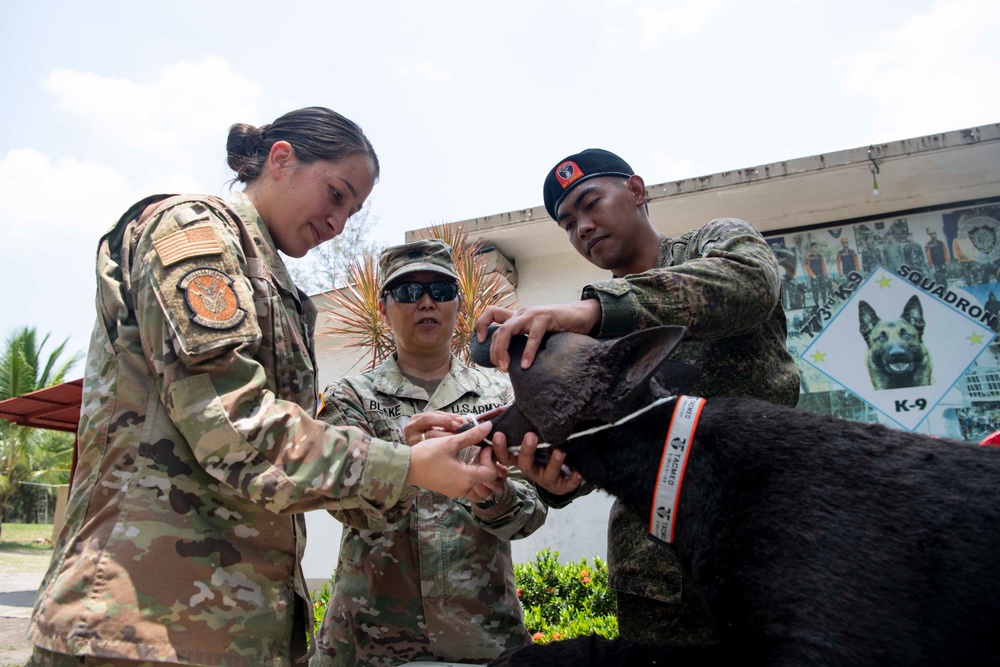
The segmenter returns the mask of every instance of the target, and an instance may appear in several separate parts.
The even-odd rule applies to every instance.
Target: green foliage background
[[[547,548],[537,552],[535,561],[514,566],[515,577],[527,627],[536,643],[545,643],[594,633],[611,639],[618,636],[615,593],[607,586],[608,574],[607,563],[596,557],[592,566],[585,557],[576,563],[559,564],[558,553]]]
[[[535,643],[546,643],[574,637],[595,634],[615,639],[618,635],[615,593],[607,586],[608,572],[606,563],[596,556],[592,565],[585,558],[575,563],[559,564],[558,552],[545,548],[538,552],[534,561],[515,565],[514,571],[519,597],[525,616],[525,624]],[[333,580],[312,594],[314,611],[316,615],[315,628],[317,633],[329,599]]]

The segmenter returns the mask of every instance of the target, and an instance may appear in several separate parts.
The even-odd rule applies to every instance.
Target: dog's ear
[[[870,335],[876,326],[879,324],[880,320],[874,309],[864,300],[859,300],[859,311],[860,333],[867,342]]]
[[[667,360],[650,380],[650,390],[653,397],[657,399],[667,396],[677,396],[689,393],[700,378],[700,369],[690,364],[682,362]]]
[[[922,337],[926,323],[923,315],[921,303],[917,295],[913,295],[907,302],[903,310],[902,319],[910,323],[918,332],[918,336],[922,341]]]
[[[606,358],[612,361],[617,369],[619,381],[612,389],[612,394],[609,398],[617,406],[626,406],[648,389],[651,377],[663,367],[672,351],[683,338],[687,329],[682,326],[663,326],[644,329],[620,338],[607,349]],[[690,370],[680,372],[679,382],[689,382]],[[686,364],[681,364],[674,368],[678,371]]]

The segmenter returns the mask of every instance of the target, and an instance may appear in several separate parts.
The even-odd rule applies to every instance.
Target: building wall
[[[840,227],[852,234],[852,247],[856,247],[860,226],[887,225],[900,218],[926,221],[926,216],[943,215],[929,210],[962,210],[1000,198],[1000,123],[877,145],[800,158],[667,183],[647,185],[651,221],[662,234],[675,235],[718,217],[737,217],[750,221],[770,240],[809,241]],[[518,303],[523,306],[577,300],[582,285],[608,276],[579,257],[541,206],[454,223],[468,230],[471,237],[496,248],[516,265]],[[606,556],[606,521],[611,502],[607,496],[596,493],[561,510],[552,510],[546,525],[531,538],[514,543],[515,562],[531,560],[538,549],[547,545],[559,551],[563,561]],[[310,539],[304,563],[307,579],[327,579],[335,564],[340,526],[322,512],[309,514]],[[342,341],[323,335],[324,321],[321,315],[317,340],[321,384],[349,371],[352,362],[341,349]],[[879,418],[866,404],[848,401],[840,408],[859,418]],[[995,377],[996,373],[985,368],[973,376]],[[423,229],[407,233],[407,240],[416,239]],[[878,179],[879,192],[873,192],[873,175]],[[795,259],[801,270],[802,255]]]

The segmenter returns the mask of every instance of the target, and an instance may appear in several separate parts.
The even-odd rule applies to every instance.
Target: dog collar
[[[665,440],[658,472],[658,481],[654,493],[650,514],[649,534],[656,540],[669,544],[673,542],[677,506],[684,474],[694,434],[705,399],[681,395],[677,400]]]

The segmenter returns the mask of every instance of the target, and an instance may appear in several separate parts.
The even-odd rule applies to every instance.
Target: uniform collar
[[[450,370],[441,381],[435,394],[439,399],[445,394],[443,405],[448,405],[459,397],[470,393],[478,396],[484,393],[488,380],[481,371],[464,365],[452,354]],[[394,353],[381,363],[374,372],[373,381],[374,390],[383,394],[400,397],[415,398],[414,394],[418,389],[401,373]],[[428,409],[437,409],[433,406],[440,401],[433,401],[428,404]]]
[[[242,192],[231,193],[228,201],[240,215],[250,232],[259,251],[275,281],[292,294],[300,297],[299,290],[290,276],[284,263],[264,222],[248,197]]]

